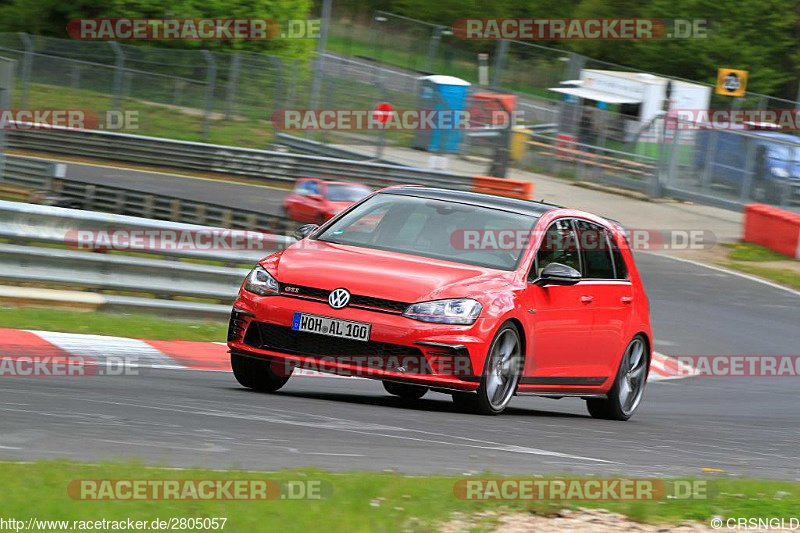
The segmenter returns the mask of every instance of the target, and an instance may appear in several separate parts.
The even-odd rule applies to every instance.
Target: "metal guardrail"
[[[388,164],[251,149],[125,134],[107,131],[54,128],[48,129],[25,128],[8,131],[8,146],[15,149],[85,157],[204,172],[239,176],[270,181],[294,182],[297,178],[316,177],[358,181],[375,188],[401,184],[435,185],[454,189],[469,190],[472,177],[432,170]]]
[[[81,287],[91,289],[154,294],[158,298],[167,299],[184,296],[230,302],[234,299],[241,283],[248,270],[207,265],[178,261],[85,252],[75,250],[0,244],[0,280]]]
[[[49,188],[52,178],[57,176],[56,171],[58,167],[57,164],[51,162],[6,155],[4,159],[3,174],[0,178],[0,183],[7,183],[35,189],[44,189]]]
[[[64,200],[73,200],[75,204],[86,210],[137,216],[152,219],[236,229],[270,231],[280,234],[287,234],[296,224],[281,216],[220,205],[188,200],[182,198],[126,189],[124,185],[116,187],[63,178],[63,163],[54,163],[16,156],[7,156],[5,170],[0,183],[4,183],[48,191]]]
[[[398,162],[386,160],[378,160],[362,153],[357,152],[334,146],[314,140],[283,133],[276,133],[276,144],[287,147],[294,153],[299,154],[314,155],[356,161],[366,161],[389,164],[404,167],[409,166]]]
[[[103,309],[145,311],[196,318],[220,318],[226,315],[244,277],[249,270],[242,265],[253,264],[264,257],[295,242],[293,238],[274,235],[254,237],[254,233],[64,208],[0,201],[0,239],[13,242],[0,244],[0,280],[35,287],[41,286],[112,292],[103,295]],[[75,247],[76,230],[87,230],[87,235],[99,235],[94,230],[106,230],[105,235],[113,234],[115,230],[147,231],[151,234],[222,231],[225,235],[242,237],[240,242],[257,242],[262,246],[256,250],[214,249],[178,250],[168,247],[149,247],[147,238],[138,244],[134,241],[124,247],[125,254],[105,253]],[[211,261],[234,266],[206,264]],[[78,238],[85,245],[92,240]],[[205,301],[184,301],[186,297]],[[43,246],[57,244],[63,247]]]
[[[118,230],[162,231],[167,230],[176,232],[227,231],[222,228],[156,220],[138,217],[5,201],[0,201],[0,238],[19,243],[38,243],[62,245],[71,245],[74,230],[84,230],[89,231],[104,230],[110,234]],[[229,237],[249,238],[249,242],[260,242],[264,247],[258,250],[220,250],[216,249],[179,251],[166,248],[153,249],[144,245],[130,247],[130,251],[196,260],[215,261],[231,264],[254,263],[269,254],[285,248],[295,242],[295,238],[273,234],[261,234],[257,232],[236,230],[228,230]]]

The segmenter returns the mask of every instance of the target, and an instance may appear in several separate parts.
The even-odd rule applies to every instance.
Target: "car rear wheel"
[[[516,390],[522,372],[523,362],[523,350],[519,332],[514,324],[506,323],[500,328],[493,341],[485,365],[480,386],[475,393],[453,393],[453,400],[458,409],[485,415],[496,415],[502,412],[510,402]]]
[[[605,399],[587,399],[587,406],[589,413],[595,418],[624,421],[629,419],[634,413],[641,401],[646,383],[649,364],[645,341],[641,336],[637,336],[629,344],[621,361],[613,387]]]
[[[267,359],[262,360],[231,353],[231,364],[234,376],[239,383],[243,386],[261,392],[272,392],[276,391],[286,384],[292,373],[291,368],[285,377],[274,372],[272,366],[272,361]]]
[[[414,400],[419,399],[427,393],[428,387],[417,385],[387,381],[383,381],[383,386],[388,393],[406,400]]]

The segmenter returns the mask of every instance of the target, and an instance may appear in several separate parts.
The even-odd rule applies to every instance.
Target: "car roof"
[[[384,194],[389,194],[409,196],[455,202],[483,207],[515,212],[521,214],[539,217],[546,212],[558,208],[557,206],[522,199],[479,193],[436,188],[413,186],[391,187],[379,193]]]
[[[363,184],[355,182],[335,181],[325,181],[323,182],[327,185],[342,185],[355,186],[364,188],[369,189],[369,187]]]

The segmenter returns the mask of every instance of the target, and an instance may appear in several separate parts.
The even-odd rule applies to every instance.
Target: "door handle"
[[[588,304],[594,301],[594,297],[592,296],[585,295],[580,297],[582,303],[583,302],[584,304]]]
[[[624,304],[631,304],[633,300],[633,297],[629,296],[625,296],[621,297],[621,302]]]

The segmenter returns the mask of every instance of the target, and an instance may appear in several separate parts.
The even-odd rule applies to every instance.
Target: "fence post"
[[[672,140],[672,148],[667,177],[667,187],[671,187],[675,184],[678,167],[678,160],[680,156],[680,150],[679,137],[681,132],[680,128],[675,128]],[[663,195],[664,184],[662,184],[659,191],[659,196]]]
[[[501,82],[502,77],[501,75],[505,59],[509,46],[509,41],[504,39],[498,41],[494,61],[493,70],[491,78],[491,87],[499,87]]]
[[[19,106],[19,108],[24,109],[27,107],[28,93],[29,88],[28,86],[31,73],[33,58],[33,43],[31,37],[27,33],[19,32],[18,35],[25,49],[21,75],[21,96]]]
[[[441,39],[443,28],[442,26],[435,26],[432,32],[432,35],[430,40],[428,53],[424,67],[424,71],[427,73],[431,73],[436,53]]]
[[[225,119],[230,120],[232,116],[234,102],[238,79],[240,66],[240,54],[238,51],[232,54],[231,67],[227,87],[225,114]]]
[[[756,145],[755,138],[749,137],[747,140],[747,148],[745,170],[741,187],[740,196],[740,200],[742,203],[746,203],[750,200],[750,195],[753,183],[753,179],[755,171],[755,149]]]
[[[210,51],[206,50],[201,50],[205,59],[208,68],[206,86],[206,97],[204,114],[203,133],[204,136],[207,140],[209,133],[209,129],[211,114],[213,107],[214,92],[216,76],[216,64]]]
[[[275,94],[273,99],[276,107],[271,111],[276,111],[279,103],[284,100],[286,94],[282,61],[278,58],[270,54],[261,54],[267,57],[270,62],[274,65],[276,78]],[[270,113],[270,117],[267,117],[268,121],[271,117]]]
[[[319,39],[317,45],[317,54],[315,60],[315,70],[312,81],[310,109],[316,109],[319,97],[319,94],[324,74],[324,55],[326,50],[331,14],[331,10],[332,0],[323,0],[322,11],[322,21]],[[306,137],[310,136],[311,130],[306,130]]]
[[[5,58],[0,58],[0,108],[8,110],[11,106],[11,93],[14,81],[14,65],[15,61]],[[0,183],[5,180],[5,164],[7,144],[7,134],[4,128],[0,128]]]
[[[114,110],[119,110],[125,68],[124,65],[124,54],[119,44],[114,41],[109,41],[109,44],[115,55],[115,67],[112,91],[112,99],[111,108]]]
[[[717,131],[713,130],[708,130],[706,131],[696,132],[695,135],[698,133],[707,134],[709,138],[706,148],[706,152],[704,162],[704,171],[701,180],[701,191],[707,194],[712,180],[713,164],[716,154],[718,135]]]

